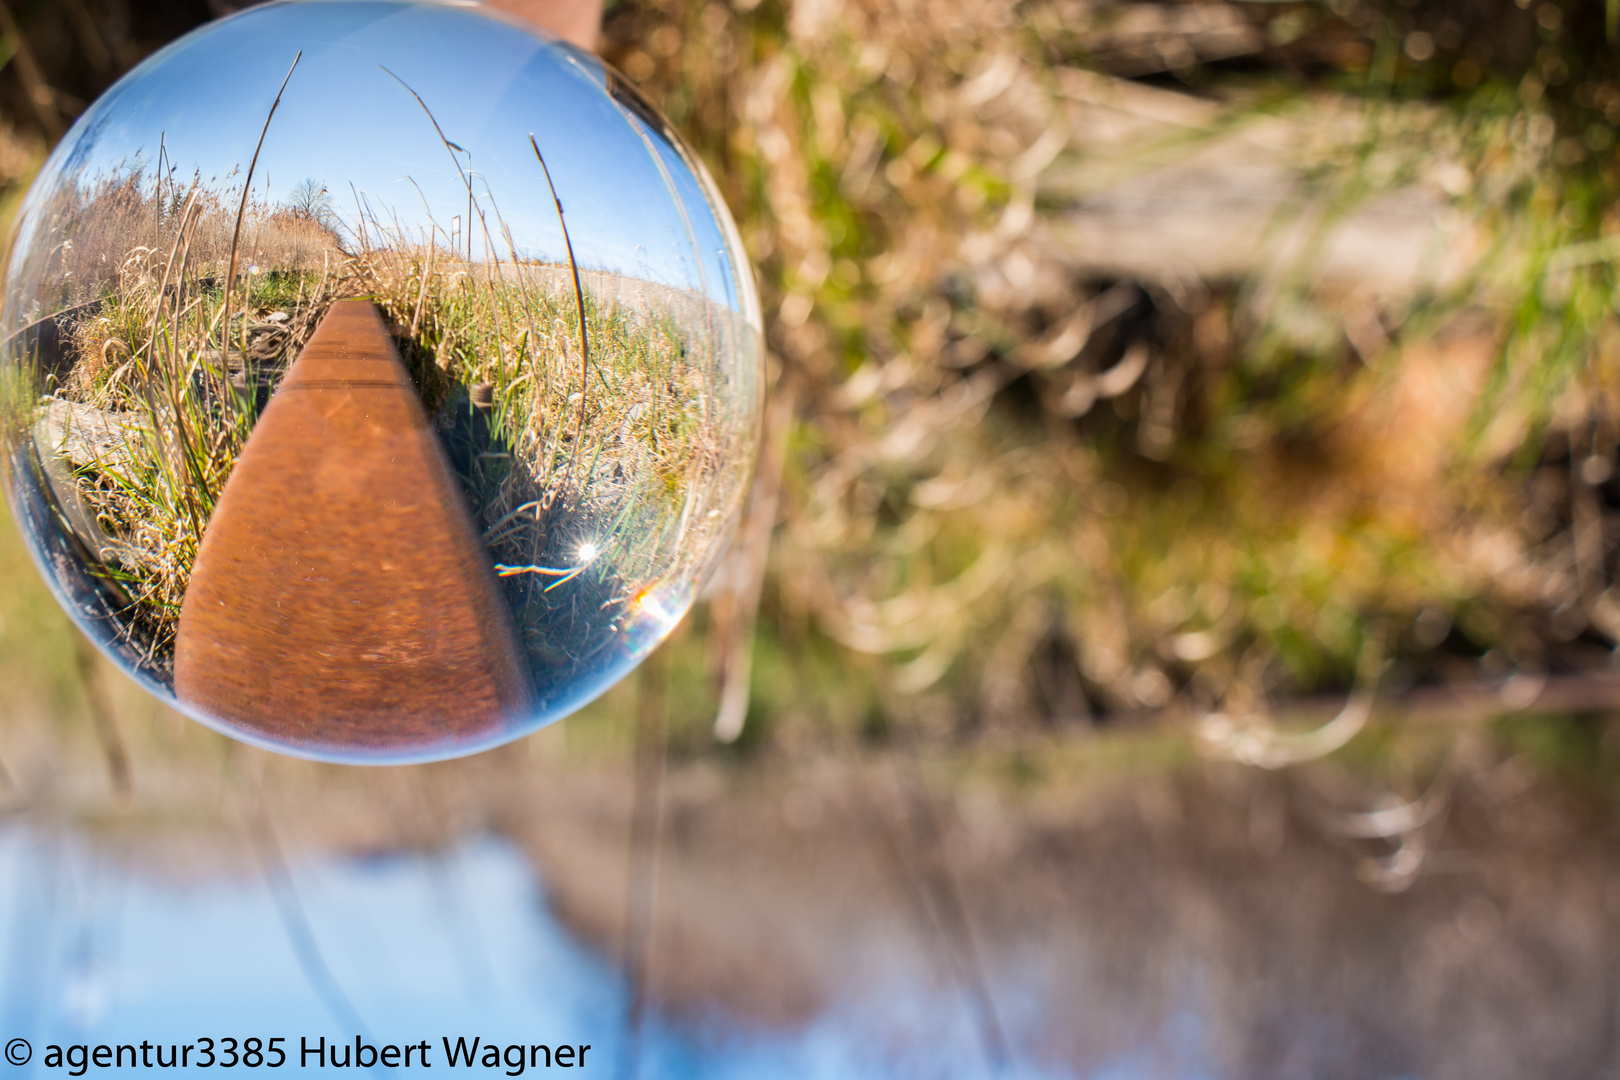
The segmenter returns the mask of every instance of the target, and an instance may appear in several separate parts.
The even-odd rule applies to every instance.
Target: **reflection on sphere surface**
[[[127,75],[84,115],[49,159],[20,214],[0,318],[0,473],[20,526],[53,589],[83,629],[140,682],[206,724],[258,744],[311,757],[353,761],[422,761],[476,751],[558,719],[600,693],[654,647],[686,611],[739,516],[756,450],[763,381],[758,304],[736,231],[703,168],[651,107],[596,58],[479,10],[383,0],[316,0],[251,9],[182,38]]]

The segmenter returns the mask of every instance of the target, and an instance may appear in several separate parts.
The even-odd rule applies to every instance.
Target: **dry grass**
[[[789,439],[779,541],[767,588],[756,716],[784,718],[795,731],[905,717],[947,732],[1163,710],[1247,712],[1283,695],[1347,687],[1369,641],[1385,643],[1391,683],[1585,665],[1613,639],[1615,541],[1601,525],[1620,491],[1601,475],[1617,438],[1610,233],[1620,95],[1593,56],[1607,48],[1602,28],[1572,10],[1558,27],[1505,3],[1487,26],[1443,3],[1396,10],[1354,0],[1322,9],[1228,7],[1198,32],[1089,3],[950,0],[874,4],[840,1],[702,9],[669,1],[620,5],[609,14],[604,50],[663,106],[719,176],[762,274],[774,352],[803,404]],[[1294,196],[1339,221],[1392,192],[1425,191],[1439,216],[1464,221],[1478,245],[1447,288],[1378,295],[1320,287],[1309,258],[1198,280],[1165,267],[1118,284],[1062,228],[1092,198],[1272,120],[1299,134],[1285,164]],[[408,325],[426,246],[385,272],[402,283],[392,317]],[[1225,69],[1212,49],[1235,44],[1251,59]],[[510,562],[572,569],[529,548]],[[568,296],[558,326],[546,332],[568,349]],[[514,488],[509,510],[535,500]]]
[[[213,507],[250,432],[258,405],[256,387],[275,383],[339,288],[330,267],[344,257],[333,236],[313,223],[264,206],[247,218],[243,283],[227,317],[222,279],[231,250],[235,215],[220,194],[197,188],[172,198],[144,187],[136,176],[103,181],[89,194],[68,190],[51,211],[69,220],[64,244],[45,261],[46,291],[68,305],[65,366],[60,383],[40,387],[69,408],[46,411],[34,434],[50,453],[75,448],[69,459],[74,517],[94,529],[86,546],[110,556],[102,572],[127,601],[125,632],[145,647],[158,671],[164,670],[186,582]],[[98,427],[117,436],[110,445],[87,447],[74,439],[76,428]],[[270,258],[283,259],[275,274],[261,272]]]
[[[568,652],[548,618],[586,589],[593,611],[626,604],[657,588],[671,607],[689,601],[694,579],[738,507],[756,421],[751,381],[727,390],[729,349],[749,350],[746,332],[696,296],[590,273],[582,325],[591,347],[589,365],[581,363],[579,309],[564,268],[495,254],[473,264],[426,235],[413,243],[368,218],[346,239],[282,208],[259,207],[246,218],[244,271],[228,302],[222,279],[234,226],[228,198],[197,189],[168,205],[133,176],[62,202],[73,209],[67,242],[48,260],[47,293],[73,303],[65,374],[37,434],[71,461],[73,520],[93,522],[87,546],[107,559],[102,573],[127,598],[128,633],[140,639],[158,672],[165,670],[180,606],[203,532],[259,411],[334,299],[365,295],[383,309],[427,409],[452,445],[452,456],[532,648]],[[488,392],[487,411],[471,404],[475,387]],[[578,578],[581,584],[559,596],[552,590]]]
[[[30,252],[25,276],[33,286],[34,318],[103,298],[109,289],[126,287],[124,278],[131,273],[161,280],[171,258],[185,257],[186,273],[174,276],[174,282],[223,274],[234,244],[246,267],[276,268],[284,272],[317,272],[337,246],[335,236],[315,222],[295,215],[251,192],[239,238],[235,222],[240,186],[211,185],[197,175],[185,182],[156,183],[147,173],[132,169],[64,185],[37,217],[39,233],[62,238],[54,248]]]
[[[1200,66],[1197,38],[1163,26],[1125,48],[1132,21],[1107,5],[951,0],[875,4],[838,0],[735,11],[646,2],[610,16],[606,54],[645,84],[722,175],[765,284],[770,343],[805,403],[791,438],[778,547],[768,585],[758,717],[781,721],[786,741],[827,726],[867,727],[875,713],[942,736],[1159,711],[1265,717],[1268,699],[1347,687],[1372,642],[1390,657],[1383,686],[1601,664],[1614,640],[1615,541],[1597,523],[1620,501],[1604,472],[1618,437],[1610,240],[1615,166],[1593,147],[1612,144],[1617,100],[1601,66],[1576,68],[1573,14],[1554,32],[1513,11],[1543,53],[1480,69],[1467,33],[1425,64],[1402,51],[1455,38],[1445,4],[1401,12],[1354,2],[1319,12],[1222,8],[1262,70]],[[1102,192],[1133,192],[1143,178],[1207,149],[1250,128],[1285,140],[1285,196],[1320,221],[1285,258],[1202,279],[1167,263],[1126,280],[1097,268],[1109,254],[1072,247],[1068,222]],[[1330,225],[1414,191],[1470,242],[1450,277],[1375,292],[1319,276]],[[826,637],[870,689],[814,697]],[[1134,76],[1153,55],[1166,78],[1151,87],[1096,68],[1128,53]],[[1182,237],[1141,237],[1172,252]],[[1322,77],[1304,88],[1293,62]]]
[[[613,612],[651,592],[673,609],[685,605],[744,493],[757,421],[752,380],[735,384],[729,349],[750,350],[748,331],[689,293],[588,272],[583,329],[590,344],[588,365],[581,362],[578,311],[566,268],[511,259],[469,265],[442,247],[396,243],[370,246],[348,265],[353,288],[375,300],[390,320],[429,407],[458,428],[451,446],[465,445],[468,456],[455,462],[527,644],[547,671],[602,642],[563,641],[558,627],[577,620],[575,609]],[[491,399],[486,433],[467,393],[485,386]]]

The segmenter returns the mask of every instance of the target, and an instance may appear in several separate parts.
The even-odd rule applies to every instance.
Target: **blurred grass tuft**
[[[1167,4],[925,2],[780,4],[619,3],[608,8],[605,54],[646,86],[719,174],[762,274],[774,356],[802,391],[762,627],[755,689],[775,727],[870,729],[862,711],[839,709],[802,674],[822,648],[835,651],[840,686],[866,684],[891,722],[950,738],[1151,714],[1264,713],[1267,700],[1348,689],[1367,641],[1388,640],[1385,688],[1606,668],[1616,638],[1613,456],[1620,434],[1613,300],[1620,102],[1600,13],[1571,5]],[[1172,231],[1227,207],[1207,190],[1229,174],[1259,208],[1251,234]]]

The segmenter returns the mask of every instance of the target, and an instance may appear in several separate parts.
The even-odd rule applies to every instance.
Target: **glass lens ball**
[[[696,156],[632,87],[593,56],[478,8],[383,0],[310,0],[251,9],[200,29],[144,61],[85,113],[50,157],[19,214],[0,313],[0,473],[16,519],[46,579],[81,628],[138,681],[202,723],[251,743],[303,756],[360,763],[430,760],[486,749],[562,717],[604,691],[657,645],[687,610],[738,520],[754,464],[762,409],[763,357],[758,301],[735,226]]]

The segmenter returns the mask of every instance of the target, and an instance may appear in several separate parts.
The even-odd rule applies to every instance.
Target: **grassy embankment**
[[[104,572],[128,594],[133,624],[161,656],[170,644],[195,553],[218,497],[264,403],[334,298],[370,296],[387,317],[428,412],[450,427],[470,421],[469,387],[488,391],[487,421],[462,466],[469,501],[498,565],[612,573],[609,590],[638,589],[684,571],[736,506],[741,446],[751,435],[706,392],[717,373],[703,347],[710,333],[655,297],[603,302],[587,294],[582,321],[572,292],[558,289],[556,268],[508,257],[469,263],[429,237],[413,244],[369,221],[345,237],[277,208],[257,207],[242,232],[241,274],[228,300],[222,281],[235,228],[222,198],[199,190],[164,201],[128,180],[69,195],[66,254],[47,267],[46,294],[60,281],[64,300],[94,304],[72,316],[67,371],[40,426],[52,450],[70,450],[73,487],[108,562]],[[520,621],[540,648],[552,575],[511,583]],[[579,354],[580,322],[591,345],[588,374]],[[594,538],[594,558],[578,559],[580,536]],[[88,268],[114,266],[95,280]]]

